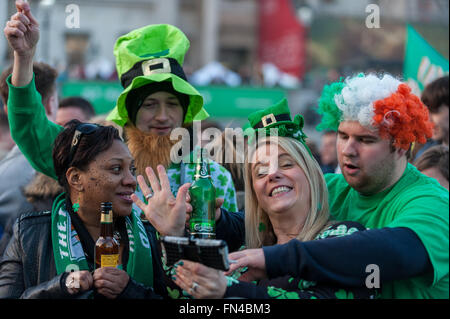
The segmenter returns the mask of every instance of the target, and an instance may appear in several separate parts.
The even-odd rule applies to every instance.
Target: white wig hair
[[[346,79],[345,85],[340,94],[336,94],[334,98],[336,104],[342,113],[342,121],[357,121],[363,126],[373,127],[374,125],[373,119],[374,115],[374,110],[373,103],[378,100],[381,100],[388,97],[392,94],[396,92],[401,82],[387,73],[380,78],[373,74],[369,74],[365,76],[358,76]]]

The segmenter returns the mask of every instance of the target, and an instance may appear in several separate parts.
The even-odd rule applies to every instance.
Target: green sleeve
[[[8,110],[8,117],[12,137],[21,151],[34,169],[57,180],[54,168],[52,157],[53,143],[57,136],[64,128],[48,120],[42,102],[41,95],[37,91],[35,86],[34,73],[33,78],[28,85],[21,87],[16,87],[11,84],[11,76],[8,77],[7,82],[9,87]]]

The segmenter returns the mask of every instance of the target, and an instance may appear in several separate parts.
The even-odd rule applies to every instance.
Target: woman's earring
[[[74,203],[72,206],[72,208],[75,213],[78,212],[80,206],[79,203]]]
[[[77,213],[79,210],[80,206],[79,201],[80,203],[80,197],[78,194],[77,202],[72,205],[73,212]]]

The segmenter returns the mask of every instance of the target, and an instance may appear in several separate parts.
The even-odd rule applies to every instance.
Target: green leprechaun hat
[[[132,31],[118,39],[115,44],[114,51],[118,76],[124,89],[118,99],[115,107],[106,118],[122,126],[131,120],[130,111],[127,107],[127,101],[129,106],[133,96],[130,92],[136,92],[141,88],[150,84],[154,84],[155,88],[160,88],[170,86],[178,96],[184,96],[186,101],[184,123],[189,123],[194,120],[203,120],[209,116],[203,107],[203,97],[193,86],[189,84],[182,68],[184,57],[191,44],[183,32],[174,26],[166,24],[157,25],[149,25]]]
[[[277,136],[280,136],[293,138],[301,142],[311,154],[305,140],[307,137],[303,131],[304,121],[303,115],[297,114],[292,122],[290,112],[286,97],[276,104],[265,109],[251,113],[248,117],[249,123],[255,134],[262,134],[266,136],[271,135],[271,129],[277,129]]]

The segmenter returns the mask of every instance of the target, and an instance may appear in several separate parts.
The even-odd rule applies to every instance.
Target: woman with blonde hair
[[[246,238],[246,248],[259,248],[267,245],[282,244],[293,238],[303,241],[312,240],[325,228],[330,226],[328,208],[328,193],[323,175],[318,164],[310,154],[304,144],[292,138],[279,136],[269,136],[258,140],[256,150],[250,154],[245,164],[246,214],[245,220]],[[262,179],[267,178],[280,179],[280,176],[266,176],[275,173],[276,167],[271,168],[269,164],[259,163],[252,163],[265,157],[273,166],[277,161],[281,171],[286,171],[296,165],[303,173],[301,179],[295,182],[305,182],[299,191],[310,195],[300,194],[293,194],[301,204],[298,210],[293,210],[293,216],[287,215],[285,210],[281,215],[280,209],[286,209],[286,199],[282,195],[290,193],[296,187],[287,186],[270,189],[277,186],[277,182],[269,182],[268,196],[263,192],[257,192],[255,188],[259,187]],[[264,196],[268,199],[267,209],[264,209]],[[268,151],[271,156],[261,155],[264,151]],[[289,226],[283,228],[284,221]],[[298,223],[291,222],[298,219]],[[295,229],[290,232],[289,228]],[[280,200],[280,205],[276,202]]]
[[[329,220],[326,185],[319,166],[307,148],[303,131],[303,119],[299,114],[291,121],[287,101],[283,101],[265,110],[249,115],[250,125],[257,131],[250,139],[250,147],[244,168],[246,198],[245,205],[245,225],[246,249],[285,243],[293,239],[304,241],[321,239],[347,235],[365,229],[360,224],[352,222],[342,222],[332,224]],[[371,298],[376,291],[365,288],[346,288],[337,286],[332,283],[314,282],[288,276],[267,280],[262,280],[256,283],[245,282],[243,277],[239,278],[246,270],[241,270],[227,276],[223,272],[191,261],[181,260],[175,266],[174,282],[195,298],[249,298],[253,299],[274,298],[304,299],[319,298]],[[165,184],[164,175],[160,174],[161,185]],[[260,135],[268,132],[269,137]]]

